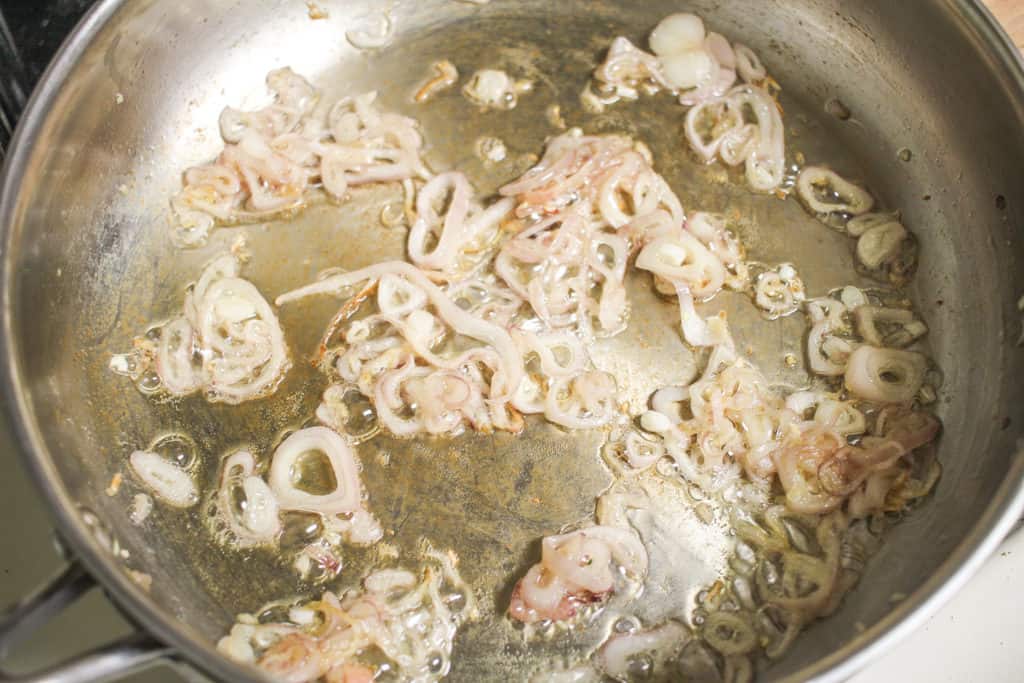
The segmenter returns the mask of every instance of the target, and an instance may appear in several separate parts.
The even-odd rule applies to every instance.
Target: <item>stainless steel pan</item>
[[[96,578],[144,633],[49,673],[47,680],[85,680],[114,674],[169,654],[218,679],[252,679],[211,647],[240,609],[250,609],[295,587],[268,555],[222,553],[202,541],[198,521],[157,514],[146,532],[128,522],[124,497],[103,494],[128,452],[162,431],[181,429],[193,435],[208,478],[225,446],[251,437],[262,447],[274,433],[312,412],[316,375],[296,371],[275,400],[241,411],[194,402],[154,405],[105,370],[110,353],[127,348],[132,336],[180,305],[181,288],[239,229],[221,229],[206,249],[180,253],[169,244],[167,203],[183,168],[216,155],[218,110],[261,92],[265,72],[288,64],[324,88],[328,97],[377,88],[386,102],[420,118],[432,148],[430,162],[467,170],[484,191],[522,170],[526,160],[486,169],[472,157],[469,142],[484,133],[505,137],[516,156],[539,151],[548,133],[543,108],[558,100],[568,120],[594,130],[626,130],[646,140],[687,207],[736,208],[763,228],[744,236],[762,260],[796,260],[815,293],[858,277],[851,269],[835,268],[842,244],[795,205],[708,183],[707,173],[684,158],[678,113],[658,105],[639,117],[629,106],[589,119],[579,109],[577,95],[604,46],[618,33],[640,40],[663,15],[683,8],[703,14],[712,26],[755,47],[783,86],[790,143],[862,179],[917,232],[922,245],[914,295],[930,326],[932,350],[946,377],[941,408],[943,477],[932,499],[899,524],[839,613],[811,627],[767,678],[841,680],[917,625],[968,578],[1018,518],[1024,505],[1024,459],[1017,442],[1024,429],[1024,357],[1018,300],[1024,292],[1024,68],[1006,36],[976,1],[729,0],[591,2],[406,0],[389,3],[397,32],[392,46],[371,55],[345,43],[345,29],[370,23],[384,3],[320,0],[330,18],[314,22],[303,1],[109,0],[99,3],[72,35],[33,96],[8,154],[1,196],[3,365],[8,406],[28,463],[76,560],[70,570],[0,625],[0,648]],[[522,439],[466,437],[455,448],[475,456],[466,464],[441,468],[430,443],[376,443],[407,466],[384,473],[366,465],[375,501],[407,501],[382,517],[386,527],[405,515],[410,536],[427,530],[472,558],[466,565],[494,566],[495,605],[508,596],[503,584],[527,558],[530,540],[589,510],[606,477],[593,467],[594,439],[537,428]],[[247,227],[255,257],[249,276],[271,295],[293,287],[327,266],[355,267],[401,251],[401,234],[378,234],[358,202],[343,208],[316,206],[291,224]],[[423,107],[408,98],[431,62],[445,56],[465,71],[496,65],[536,80],[539,86],[512,114],[480,116],[453,93]],[[636,304],[642,330],[617,342],[613,350],[634,400],[688,361],[673,329],[672,309],[651,297]],[[750,340],[757,360],[785,379],[781,350],[799,338],[799,320],[768,326],[729,301],[738,338]],[[453,680],[507,679],[516,659],[495,634],[470,633],[453,669]],[[283,313],[293,348],[304,354],[329,309]],[[531,513],[525,501],[539,493],[560,503]],[[133,582],[128,569],[152,576],[148,593]],[[508,485],[524,472],[532,484],[513,494]],[[457,506],[475,505],[472,523],[461,523]]]

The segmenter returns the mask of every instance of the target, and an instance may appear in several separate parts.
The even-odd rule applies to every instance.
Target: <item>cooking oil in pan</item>
[[[288,596],[314,597],[327,588],[344,590],[377,566],[418,567],[423,542],[457,553],[460,572],[478,598],[481,615],[459,633],[453,655],[451,680],[515,680],[584,660],[608,635],[676,620],[697,634],[730,606],[769,618],[762,605],[743,604],[758,571],[770,573],[772,565],[749,555],[750,545],[737,547],[735,504],[706,496],[665,466],[625,480],[616,478],[608,457],[607,431],[568,431],[533,418],[521,434],[468,432],[454,438],[397,439],[377,429],[370,404],[353,391],[344,397],[371,510],[385,530],[384,542],[368,548],[342,546],[336,571],[299,575],[289,555],[317,538],[322,530],[315,515],[290,514],[278,549],[232,547],[210,530],[209,506],[198,506],[187,519],[154,513],[150,532],[164,537],[224,611],[224,631],[236,614]],[[621,104],[598,116],[583,113],[576,98],[594,65],[585,54],[558,65],[557,87],[543,87],[500,116],[470,113],[457,91],[441,93],[419,109],[403,100],[401,83],[381,98],[421,121],[432,167],[464,170],[482,193],[492,192],[534,162],[553,130],[546,114],[555,97],[562,117],[589,132],[624,132],[655,150],[655,168],[666,178],[687,209],[724,212],[736,227],[752,261],[796,263],[811,296],[865,281],[854,267],[849,240],[810,217],[795,201],[751,194],[731,171],[694,162],[684,145],[681,109],[666,96]],[[597,498],[608,500],[642,494],[650,504],[627,514],[651,554],[650,572],[641,595],[630,600],[615,597],[568,631],[551,625],[525,629],[504,616],[514,584],[539,557],[539,539],[593,520]],[[269,298],[310,281],[328,268],[354,269],[387,259],[404,259],[405,226],[384,226],[380,218],[402,200],[399,187],[356,188],[347,204],[318,203],[285,222],[217,229],[205,254],[225,249],[244,233],[251,259],[242,272]],[[274,396],[243,406],[210,405],[195,396],[154,407],[165,422],[187,428],[204,492],[215,489],[222,457],[245,446],[265,469],[271,453],[287,432],[309,424],[328,379],[308,362],[339,302],[326,296],[285,307],[279,312],[294,366]],[[613,374],[632,414],[642,411],[654,389],[693,378],[702,361],[681,341],[676,304],[655,294],[647,277],[634,273],[626,276],[631,307],[629,327],[619,336],[596,341],[591,351],[596,367]],[[722,293],[701,312],[725,310],[739,348],[775,383],[795,388],[811,382],[792,357],[801,358],[804,323],[801,315],[766,321],[744,295]],[[797,149],[856,179],[867,177],[851,156],[822,134],[817,115],[782,96],[792,152]],[[719,671],[730,664],[694,640],[680,659],[685,670],[660,668],[639,660],[635,677],[652,679],[694,675],[710,662]],[[510,150],[507,163],[483,164],[464,141],[486,136],[505,140]],[[309,457],[301,473],[307,489],[328,491],[334,486],[321,462]],[[812,529],[790,519],[791,538],[802,537],[808,558],[824,552]],[[379,60],[397,60],[427,49],[415,43]],[[182,292],[175,285],[163,294],[179,303]],[[105,357],[96,380],[110,383]],[[455,35],[448,44],[456,52],[465,38]],[[781,638],[787,637],[787,624],[776,624]]]

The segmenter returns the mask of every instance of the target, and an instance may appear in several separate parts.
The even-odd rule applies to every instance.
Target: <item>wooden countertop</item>
[[[1024,0],[984,0],[986,4],[1001,22],[1017,45],[1024,50]]]

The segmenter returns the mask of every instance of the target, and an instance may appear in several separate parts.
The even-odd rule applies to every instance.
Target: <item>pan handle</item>
[[[78,655],[45,670],[25,675],[11,675],[0,669],[0,683],[82,683],[116,679],[148,666],[170,655],[171,649],[142,633],[136,633]],[[97,585],[84,569],[74,560],[56,576],[7,611],[0,613],[0,662],[4,659],[13,644],[33,631]]]
[[[13,136],[16,125],[27,99],[27,86],[28,80],[23,62],[3,12],[3,8],[0,8],[0,161],[4,158],[6,150]]]

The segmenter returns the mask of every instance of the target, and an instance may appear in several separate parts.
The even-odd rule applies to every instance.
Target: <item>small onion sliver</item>
[[[394,27],[392,19],[388,13],[382,12],[377,18],[376,30],[372,32],[360,29],[354,29],[347,31],[345,35],[348,42],[358,49],[374,49],[384,47],[390,43],[394,34]]]
[[[848,221],[846,228],[847,232],[852,236],[859,237],[865,232],[872,228],[900,222],[900,216],[899,212],[884,213],[872,212],[855,217]]]
[[[718,610],[707,617],[702,627],[703,635],[708,644],[723,655],[727,656],[747,654],[755,649],[758,644],[758,637],[752,625],[738,615],[733,613]]]
[[[861,305],[854,310],[854,316],[857,332],[869,344],[880,347],[886,345],[882,331],[878,324],[897,325],[905,330],[915,323],[916,319],[912,311],[908,309],[891,308],[868,305]],[[908,331],[906,336],[911,342],[915,337]],[[910,328],[915,331],[916,326]]]
[[[658,655],[662,658],[680,651],[690,639],[690,632],[686,627],[675,621],[669,621],[657,627],[632,633],[616,634],[609,638],[594,655],[594,661],[604,673],[618,680],[626,680],[635,675],[631,666],[636,657],[645,653]]]
[[[757,54],[749,47],[743,44],[737,43],[733,45],[736,56],[736,68],[738,73],[743,80],[748,83],[753,83],[765,79],[767,75],[767,71]]]
[[[665,456],[666,450],[663,444],[646,439],[639,433],[631,430],[624,439],[624,455],[630,467],[637,470],[643,470],[652,466]],[[647,430],[656,433],[667,431],[672,427],[668,418],[654,411],[647,411],[642,417],[642,425]],[[659,425],[650,425],[651,420],[658,422],[660,417]],[[643,417],[652,416],[644,424]],[[652,429],[652,427],[664,427],[661,429]]]
[[[858,239],[856,249],[858,260],[867,268],[873,270],[879,268],[895,259],[900,253],[904,241],[908,236],[908,232],[900,222],[891,222],[882,225],[878,225],[867,230]]]
[[[611,550],[608,545],[591,537],[588,529],[561,535],[545,537],[542,542],[542,566],[566,585],[570,591],[584,590],[597,595],[605,594],[613,589],[614,577],[611,567]]]
[[[634,577],[641,579],[647,575],[649,560],[647,551],[636,532],[630,530],[604,525],[595,525],[582,531],[590,538],[598,540],[607,545],[612,556],[619,565]]]
[[[185,318],[177,318],[163,326],[156,354],[157,373],[165,390],[175,396],[184,396],[193,392],[203,383],[192,363],[195,331]]]
[[[866,419],[863,413],[855,407],[852,403],[826,398],[819,402],[815,415],[815,421],[828,426],[841,435],[846,436],[863,433],[866,428]]]
[[[158,454],[147,451],[134,451],[128,460],[134,472],[163,502],[178,508],[188,508],[198,502],[199,498],[197,488],[190,475],[178,466]]]
[[[226,457],[221,466],[221,475],[216,502],[217,516],[227,524],[233,542],[241,548],[273,541],[280,530],[279,509],[276,498],[265,482],[254,473],[256,465],[255,459],[249,451],[241,450]],[[243,491],[245,504],[240,511],[234,496],[239,486]]]
[[[249,530],[258,536],[271,538],[275,536],[280,529],[279,512],[279,507],[273,492],[262,478],[251,474],[242,481],[242,488],[245,495],[246,505],[242,517],[243,522]]]
[[[810,329],[807,340],[807,352],[810,370],[816,374],[824,376],[839,376],[844,374],[846,364],[840,360],[826,354],[824,347],[826,342],[833,341],[832,347],[840,346],[845,350],[852,346],[845,340],[831,335],[833,328],[830,319],[822,319],[814,324]]]

